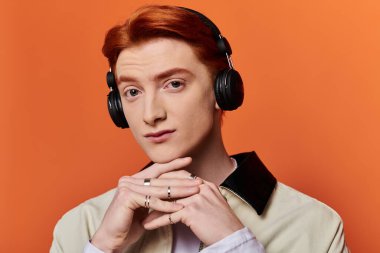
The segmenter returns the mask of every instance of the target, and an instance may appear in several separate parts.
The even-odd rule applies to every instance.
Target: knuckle
[[[161,189],[154,192],[159,192],[159,195],[162,196],[166,197],[168,195],[168,191],[167,188],[159,188]],[[171,189],[171,196],[173,193],[173,189]]]
[[[128,176],[124,176],[120,178],[118,182],[118,185],[128,185],[132,182],[133,182],[132,178]]]
[[[150,206],[153,207],[157,207],[157,206],[159,202],[159,200],[157,198],[153,197],[151,197],[149,203]]]
[[[123,176],[118,180],[118,184],[120,184],[126,181],[127,180],[127,176]]]
[[[126,185],[124,181],[122,181],[118,183],[118,188],[122,188],[127,186]]]
[[[217,189],[219,188],[215,185],[217,184],[211,183],[210,182],[209,187],[212,189]]]
[[[195,179],[190,179],[193,181],[198,184],[202,184],[203,182],[204,181],[200,178],[198,177]]]
[[[119,183],[118,187],[121,188],[130,188],[128,186],[131,184],[127,183],[129,182],[123,181]]]
[[[210,186],[208,185],[201,185],[200,188],[200,193],[203,194],[207,194],[211,191],[212,191]]]
[[[201,190],[205,189],[207,186],[207,184],[201,184],[200,187]]]
[[[118,198],[127,199],[133,197],[134,194],[129,189],[125,187],[119,187],[118,192],[117,190],[117,194]]]
[[[121,186],[120,184],[117,188],[117,193],[120,194],[120,193],[125,191],[129,189],[123,184]]]

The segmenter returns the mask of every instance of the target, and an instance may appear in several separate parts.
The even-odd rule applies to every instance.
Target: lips
[[[154,143],[160,143],[165,141],[169,139],[173,132],[174,134],[175,130],[163,130],[161,131],[149,133],[143,136],[145,137],[150,141]]]

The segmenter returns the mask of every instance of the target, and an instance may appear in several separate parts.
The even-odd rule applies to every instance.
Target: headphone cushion
[[[215,80],[215,94],[216,100],[218,104],[221,109],[229,111],[237,109],[242,103],[244,99],[244,91],[242,79],[240,75],[236,70],[232,69],[226,69],[220,72],[219,72]]]
[[[118,92],[112,91],[108,94],[107,105],[108,103],[108,110],[111,117],[116,126],[122,128],[128,128],[129,126],[124,114],[123,110],[120,96]]]
[[[106,79],[108,87],[113,89],[117,88],[117,86],[113,72],[109,71],[108,73],[107,71],[106,78]]]

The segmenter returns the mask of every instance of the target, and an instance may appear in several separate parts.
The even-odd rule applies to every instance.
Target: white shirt
[[[219,241],[201,250],[201,253],[264,253],[265,251],[263,247],[256,239],[249,229],[245,227],[244,229],[239,230]],[[172,253],[194,253],[199,252],[200,241],[192,232],[188,227],[181,223],[176,223],[178,224],[173,225],[173,231],[174,237],[173,244]],[[86,246],[83,253],[104,253],[89,242]]]

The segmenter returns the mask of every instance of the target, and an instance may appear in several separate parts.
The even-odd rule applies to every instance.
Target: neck
[[[221,135],[220,127],[216,133],[217,134],[212,134],[210,139],[206,140],[197,151],[191,154],[192,159],[192,163],[185,169],[197,176],[205,180],[213,183],[219,185],[233,172],[234,168],[234,163],[230,158],[224,146]]]

